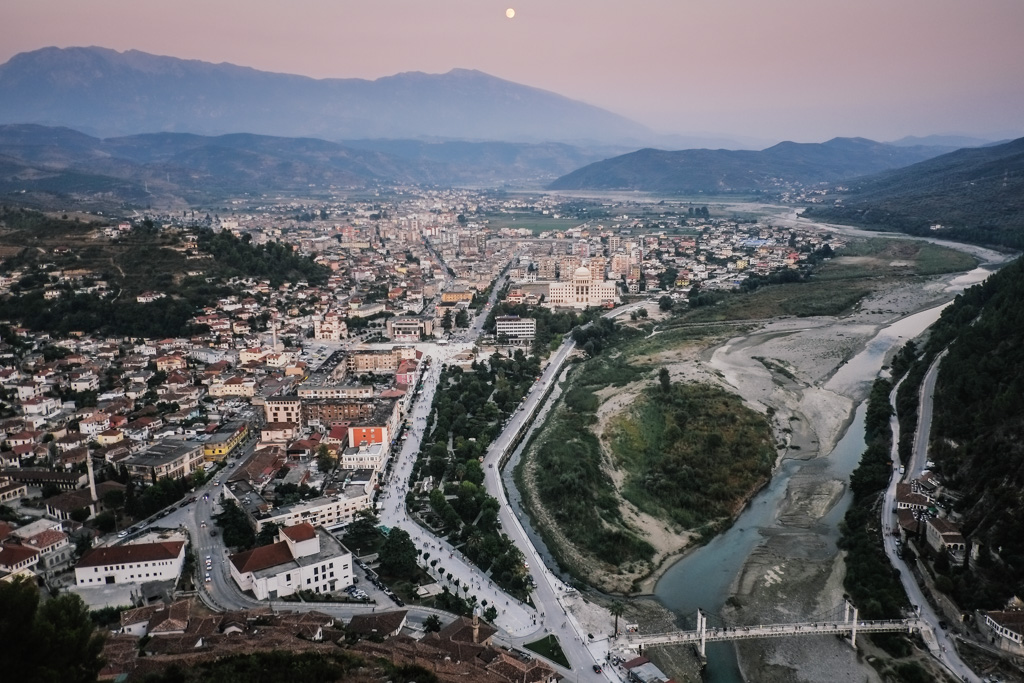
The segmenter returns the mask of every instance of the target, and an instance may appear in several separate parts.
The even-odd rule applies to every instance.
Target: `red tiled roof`
[[[314,528],[309,522],[304,522],[296,525],[283,528],[281,531],[291,539],[296,542],[306,541],[315,537],[316,533]]]
[[[67,538],[67,535],[60,531],[52,529],[47,529],[27,539],[27,543],[36,548],[43,549],[59,543]]]
[[[28,559],[39,554],[38,550],[26,546],[14,545],[4,545],[0,547],[0,566],[7,567],[14,567]]]
[[[388,612],[353,615],[348,626],[348,631],[363,634],[377,634],[381,635],[393,633],[404,625],[408,612],[405,610]]]
[[[96,548],[88,550],[76,566],[77,567],[102,566],[114,564],[124,564],[175,559],[181,552],[184,545],[182,541],[169,542],[147,543],[131,545]]]
[[[228,558],[240,573],[245,573],[257,571],[282,564],[294,560],[287,542],[282,541],[266,546],[258,547],[251,550],[233,555]]]

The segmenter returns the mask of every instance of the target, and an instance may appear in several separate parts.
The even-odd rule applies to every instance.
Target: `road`
[[[907,480],[919,478],[925,469],[928,461],[928,448],[933,409],[933,396],[940,364],[948,350],[943,350],[930,366],[923,380],[919,398],[919,404],[918,425],[915,437],[911,460],[907,468]]]
[[[521,430],[527,429],[561,370],[565,360],[576,346],[569,335],[548,362],[539,380],[488,451],[485,460],[485,487],[501,504],[499,515],[504,531],[526,557],[537,588],[531,596],[533,606],[523,605],[500,589],[445,541],[415,524],[408,516],[404,503],[410,475],[437,386],[442,366],[456,355],[474,347],[469,341],[447,345],[425,344],[416,345],[434,359],[422,378],[422,390],[407,416],[411,426],[408,438],[398,447],[386,487],[379,500],[381,524],[406,530],[420,549],[439,560],[446,576],[440,578],[437,571],[428,569],[441,582],[448,585],[447,574],[459,579],[460,586],[470,585],[470,593],[499,609],[496,640],[517,647],[550,633],[556,634],[573,669],[565,669],[549,662],[561,675],[578,680],[619,680],[609,666],[601,675],[593,672],[594,663],[604,663],[608,644],[602,637],[592,642],[561,601],[572,590],[549,571],[510,506],[500,479],[500,461]],[[220,536],[212,536],[212,516],[217,510],[220,489],[212,480],[195,492],[198,501],[165,517],[163,524],[187,528],[197,561],[200,597],[214,609],[227,610],[253,608],[266,605],[241,593],[229,575],[227,551]],[[285,610],[318,610],[343,618],[380,608],[393,609],[386,598],[375,606],[329,603],[277,603]],[[429,614],[449,616],[435,609],[407,606],[412,624],[421,624]],[[497,284],[488,305],[482,308],[470,330],[478,333],[499,289]],[[215,481],[226,482],[244,455],[216,474]],[[632,304],[605,313],[608,318],[626,313],[643,304]],[[211,582],[203,581],[206,556],[212,558]]]
[[[898,521],[895,512],[896,485],[901,481],[898,447],[900,432],[899,422],[894,410],[890,423],[893,435],[891,457],[893,468],[889,485],[885,492],[881,515],[885,552],[893,566],[899,571],[900,579],[910,602],[917,610],[919,619],[923,625],[921,631],[924,641],[933,657],[945,666],[950,673],[961,680],[981,683],[981,679],[960,658],[954,645],[954,638],[939,623],[944,620],[931,606],[914,578],[912,570],[898,554],[897,534]],[[940,355],[929,369],[922,386],[922,393],[919,403],[919,416],[912,467],[907,469],[906,478],[913,472],[920,473],[920,469],[927,460],[928,431],[931,423],[931,410],[935,379],[942,356]],[[895,407],[897,390],[902,383],[903,378],[892,389],[889,399],[891,405]],[[927,421],[924,414],[927,405]]]

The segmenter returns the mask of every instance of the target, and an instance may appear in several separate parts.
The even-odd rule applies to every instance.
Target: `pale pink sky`
[[[906,135],[956,132],[983,135],[1024,134],[1024,0],[170,0],[3,0],[0,10],[0,63],[17,53],[53,45],[60,47],[98,45],[311,76],[375,78],[403,71],[444,72],[456,67],[477,69],[499,77],[548,90],[618,112],[662,132],[710,132],[767,139],[818,141],[839,135],[889,140]],[[514,20],[504,16],[509,6],[517,10]]]

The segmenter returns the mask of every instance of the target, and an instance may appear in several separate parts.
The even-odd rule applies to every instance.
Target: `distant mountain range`
[[[67,205],[71,201],[94,208],[124,204],[136,206],[173,206],[214,202],[226,196],[274,191],[316,193],[329,188],[346,189],[398,184],[500,187],[509,183],[536,187],[576,167],[620,150],[613,148],[585,149],[563,144],[427,142],[395,140],[361,141],[347,145],[309,138],[289,138],[243,134],[208,136],[177,133],[161,133],[100,139],[69,129],[24,124],[0,126],[0,199],[47,208]]]
[[[835,197],[841,201],[841,205],[809,207],[804,214],[815,219],[945,238],[961,241],[1024,249],[1024,137],[1007,143],[971,149],[963,149],[906,167],[851,181]]]
[[[120,52],[98,47],[50,48],[18,54],[0,67],[0,123],[29,123],[68,127],[102,137],[158,132],[185,132],[212,136],[239,132],[292,137],[315,137],[329,140],[393,138],[528,142],[560,141],[631,145],[655,144],[656,135],[642,125],[608,111],[546,91],[510,82],[474,70],[456,69],[441,75],[410,72],[374,80],[352,79],[320,79],[259,71],[252,68],[159,56],[137,51]]]
[[[943,146],[900,146],[876,142],[861,138],[836,138],[823,143],[805,143],[783,142],[762,151],[693,149],[678,151],[644,149],[591,164],[557,179],[548,186],[555,190],[631,190],[666,193],[704,192],[713,193],[776,191],[799,185],[807,186],[838,181],[909,165],[948,152],[950,148]]]

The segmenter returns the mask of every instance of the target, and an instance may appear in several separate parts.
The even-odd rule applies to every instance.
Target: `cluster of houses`
[[[946,554],[952,564],[963,564],[977,560],[979,552],[978,546],[967,542],[957,521],[941,513],[938,497],[957,498],[957,492],[946,489],[934,474],[927,473],[920,478],[896,485],[895,510],[901,540],[914,539],[935,554]],[[994,646],[1019,656],[1024,654],[1024,604],[1015,596],[1002,610],[979,610],[975,615],[975,623],[980,631]],[[938,606],[952,618],[959,620],[960,610],[947,596],[939,595]],[[919,568],[924,576],[927,572]]]
[[[123,611],[115,633],[106,639],[103,654],[105,665],[99,676],[100,680],[118,680],[126,677],[141,678],[174,666],[192,666],[224,658],[272,651],[305,652],[328,654],[341,648],[371,661],[382,658],[400,665],[418,665],[443,682],[472,681],[479,683],[554,683],[559,677],[550,667],[533,658],[491,643],[495,630],[477,617],[457,617],[438,631],[428,632],[409,623],[406,611],[377,612],[353,616],[348,622],[319,611],[298,613],[267,608],[210,615],[190,600],[184,599],[164,605],[149,606]]]

